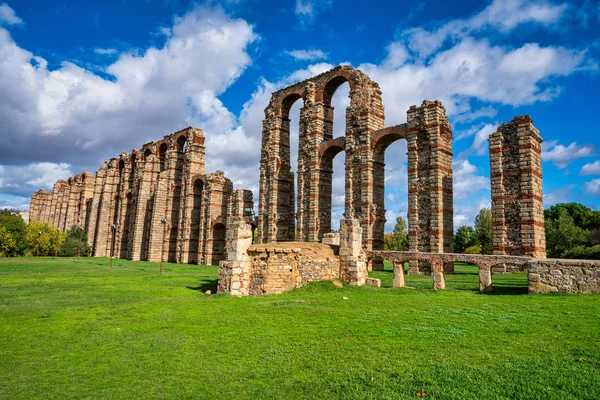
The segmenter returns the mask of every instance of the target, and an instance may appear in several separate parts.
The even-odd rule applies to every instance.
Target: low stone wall
[[[393,287],[404,287],[403,263],[411,260],[424,261],[430,264],[433,277],[433,286],[435,290],[445,289],[445,264],[463,262],[474,264],[479,268],[479,291],[484,293],[493,291],[492,270],[498,267],[504,269],[504,265],[513,265],[515,269],[528,271],[528,283],[529,293],[563,292],[568,293],[600,293],[600,260],[540,259],[520,256],[411,252],[381,251],[362,251],[361,229],[359,221],[353,219],[341,220],[340,247],[320,243],[288,242],[252,245],[252,228],[240,217],[229,224],[227,232],[227,248],[228,260],[220,263],[218,291],[238,295],[257,295],[281,293],[305,285],[310,282],[340,278],[352,285],[359,286],[365,285],[380,286],[379,280],[368,278],[367,263],[373,259],[387,259],[394,264]]]
[[[339,260],[336,247],[318,243],[290,242],[253,245],[248,250],[249,260],[251,267],[250,274],[249,295],[256,295],[281,293],[305,285],[310,282],[336,279],[339,275]]]
[[[575,293],[600,293],[600,261],[594,260],[541,259],[534,259],[528,265],[528,271],[529,293],[545,293],[552,292]]]

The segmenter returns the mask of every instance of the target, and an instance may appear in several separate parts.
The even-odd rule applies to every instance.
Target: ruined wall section
[[[452,131],[441,102],[437,101],[431,102],[425,100],[420,107],[412,106],[407,113],[408,171],[408,182],[409,204],[408,217],[409,251],[416,251],[440,253],[451,253],[453,249],[453,201],[452,180],[453,176],[452,167]],[[422,263],[413,262],[408,273],[429,273],[429,266]]]
[[[70,229],[74,225],[83,226],[87,230],[89,243],[95,256],[112,256],[141,260],[202,263],[216,264],[225,257],[225,227],[229,217],[239,216],[254,224],[252,192],[245,190],[234,191],[231,181],[225,177],[222,171],[204,175],[205,157],[204,136],[201,130],[191,127],[166,136],[161,141],[148,143],[139,150],[125,153],[104,163],[98,170],[95,177],[89,172],[55,183],[53,192],[38,191],[31,197],[33,220],[46,221],[62,230]]]
[[[233,190],[233,183],[227,178],[226,178],[223,171],[217,171],[216,173],[205,174],[206,184],[204,191],[202,213],[203,226],[200,232],[200,236],[203,240],[202,257],[202,263],[209,265],[219,265],[219,262],[226,259],[225,242],[226,238],[227,214]]]
[[[510,122],[499,127],[497,131],[489,137],[490,149],[490,164],[492,207],[492,234],[494,254],[521,255],[543,258],[546,256],[546,250],[544,223],[544,213],[542,197],[541,149],[542,139],[531,118],[528,115],[517,117]]]
[[[46,208],[46,203],[48,199],[48,195],[45,189],[40,189],[32,195],[30,206],[30,221],[38,221],[42,222],[44,219],[44,215]]]

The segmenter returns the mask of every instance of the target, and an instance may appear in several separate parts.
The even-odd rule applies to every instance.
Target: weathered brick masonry
[[[541,146],[542,138],[534,126],[530,117],[528,115],[517,117],[507,124],[503,124],[489,137],[490,149],[490,163],[492,210],[492,234],[494,254],[523,255],[539,258],[546,258],[546,249],[544,223],[544,211],[542,199]]]
[[[339,152],[345,151],[345,219],[358,219],[362,231],[363,247],[367,250],[383,248],[385,217],[384,192],[384,154],[388,146],[399,139],[408,140],[409,174],[409,230],[411,237],[411,249],[422,251],[453,251],[452,158],[452,132],[442,104],[438,101],[424,103],[419,107],[413,106],[408,112],[407,124],[384,128],[385,116],[379,85],[362,72],[350,66],[341,66],[273,93],[270,104],[266,109],[263,124],[258,227],[260,243],[295,240],[318,243],[331,230],[332,174],[333,159]],[[299,98],[305,102],[300,112],[297,189],[298,211],[294,214],[294,177],[290,169],[289,110]],[[350,105],[346,110],[346,132],[344,137],[333,138],[334,111],[331,100],[337,88],[346,81],[350,87]]]
[[[241,217],[250,223],[253,212],[252,192],[245,190],[234,190],[232,183],[221,171],[204,174],[205,157],[204,136],[200,129],[190,127],[164,137],[161,141],[148,143],[130,153],[123,153],[118,157],[105,162],[98,170],[95,177],[90,173],[83,173],[65,181],[59,180],[50,194],[41,189],[33,195],[31,201],[31,220],[47,222],[64,232],[75,225],[86,228],[94,256],[113,256],[137,260],[159,261],[163,259],[173,262],[212,264],[216,265],[226,258],[225,239],[227,222],[232,216]]]

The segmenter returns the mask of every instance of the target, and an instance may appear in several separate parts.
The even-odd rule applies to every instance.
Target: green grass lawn
[[[72,259],[0,259],[0,399],[127,398],[267,398],[271,399],[316,398],[362,399],[367,398],[414,398],[422,388],[430,399],[485,399],[508,398],[549,399],[600,399],[600,295],[526,295],[526,274],[494,276],[495,295],[478,294],[477,268],[459,264],[456,275],[446,275],[447,291],[431,291],[431,276],[405,276],[409,288],[391,289],[392,271],[371,272],[370,276],[382,279],[382,287],[336,287],[330,282],[317,283],[280,295],[238,298],[232,296],[203,294],[217,279],[217,267],[165,264],[164,274],[158,275],[158,264],[115,260],[111,270],[106,258],[83,259],[79,264]]]

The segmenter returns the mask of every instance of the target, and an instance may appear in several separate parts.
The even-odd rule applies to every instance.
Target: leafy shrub
[[[591,246],[591,247],[582,246],[580,245],[566,251],[562,254],[562,258],[579,259],[600,259],[600,245]]]
[[[465,249],[464,253],[467,254],[480,254],[482,253],[481,246],[477,245],[473,245]]]

